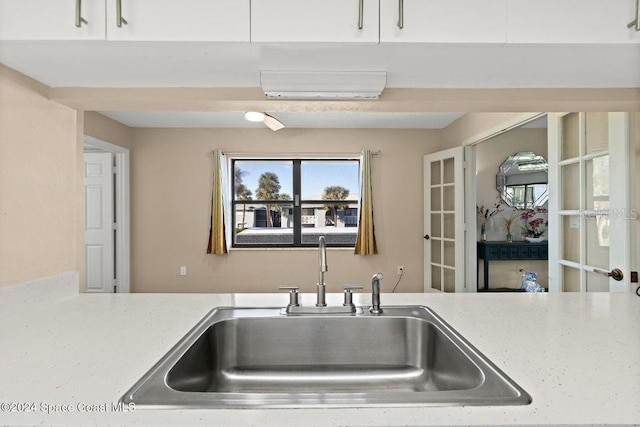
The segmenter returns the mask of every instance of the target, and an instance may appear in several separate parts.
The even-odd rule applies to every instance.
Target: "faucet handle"
[[[363,289],[363,287],[359,285],[345,285],[344,288],[344,301],[343,306],[353,306],[353,299],[352,301],[353,290],[358,289]]]
[[[288,290],[289,292],[289,306],[299,306],[299,286],[279,286],[280,291],[281,290]]]

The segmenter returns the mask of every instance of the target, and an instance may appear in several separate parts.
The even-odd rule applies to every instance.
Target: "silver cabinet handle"
[[[359,4],[358,21],[358,29],[361,30],[363,29],[363,4],[364,0],[359,0]]]
[[[127,25],[128,24],[127,20],[123,18],[122,13],[122,0],[116,0],[116,24],[118,28],[121,28],[123,24]]]
[[[640,31],[640,0],[636,0],[636,16],[635,20],[634,20],[627,25],[627,28],[631,28],[631,27],[635,26],[635,31]]]
[[[82,23],[87,24],[89,23],[83,18],[82,19],[81,8],[81,1],[83,0],[76,0],[76,5],[75,22],[75,26],[79,28],[82,26]]]
[[[399,29],[403,29],[404,25],[403,20],[403,0],[398,0],[399,12],[397,25]]]

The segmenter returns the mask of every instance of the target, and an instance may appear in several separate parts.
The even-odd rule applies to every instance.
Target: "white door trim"
[[[549,292],[562,292],[561,285],[561,267],[559,263],[559,249],[563,243],[563,236],[559,233],[560,227],[557,220],[549,220],[547,232],[550,239],[554,235],[557,243],[548,245],[548,286]],[[551,141],[562,138],[560,123],[561,117],[568,113],[554,113],[547,116],[548,124],[548,135],[547,139],[548,143],[548,147],[547,160],[549,165],[557,165],[560,158],[560,149],[559,144],[552,144]],[[556,218],[559,207],[562,194],[562,190],[559,186],[559,172],[557,167],[548,167],[548,182],[555,184],[549,186],[548,213],[548,218]]]
[[[466,292],[477,293],[478,277],[477,272],[478,268],[477,255],[477,228],[476,207],[477,203],[476,180],[476,153],[477,147],[475,146],[465,146],[465,159],[464,168],[465,190],[465,197],[464,201],[465,211],[464,219],[465,223],[465,278]]]
[[[620,206],[618,210],[614,209],[610,214],[610,235],[626,236],[622,245],[618,244],[612,245],[611,256],[616,263],[611,263],[610,268],[620,268],[624,274],[624,280],[620,281],[610,280],[610,292],[624,292],[631,291],[632,285],[630,281],[632,240],[631,227],[631,185],[632,173],[630,168],[632,160],[630,121],[630,113],[614,112],[608,114],[609,124],[609,138],[610,144],[620,141],[613,150],[609,146],[609,161],[617,175],[625,178],[613,181],[617,191],[610,191],[610,202],[612,206]]]
[[[117,170],[115,182],[116,190],[116,208],[115,223],[117,224],[116,235],[116,249],[117,263],[116,267],[117,283],[117,293],[130,293],[130,165],[130,153],[128,149],[120,146],[96,139],[96,138],[84,135],[84,140],[85,146],[96,148],[113,153]]]

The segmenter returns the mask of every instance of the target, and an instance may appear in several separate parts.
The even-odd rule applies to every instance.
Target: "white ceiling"
[[[444,128],[462,116],[465,113],[383,113],[379,112],[313,113],[302,113],[280,112],[271,114],[283,123],[288,128],[396,128],[439,129]],[[150,112],[128,111],[101,111],[100,113],[128,126],[146,128],[264,128],[263,123],[253,123],[245,120],[243,112]]]
[[[109,42],[103,41],[49,42],[1,41],[0,46],[0,62],[53,87],[260,87],[259,70],[366,71],[387,71],[387,88],[587,88],[640,87],[640,47],[636,45],[603,45],[397,44],[363,45],[351,44],[273,44],[158,42]]]
[[[103,41],[49,42],[1,41],[0,46],[0,62],[52,87],[260,87],[260,70],[363,71],[386,71],[388,88],[593,88],[640,87],[640,48],[636,45],[596,45],[400,44],[364,45],[348,44],[276,44],[153,42],[109,42]],[[409,113],[398,111],[394,113],[275,113],[288,127],[442,128],[458,118],[462,113]],[[111,111],[104,114],[132,127],[261,127],[245,122],[240,113],[166,112],[141,112]]]

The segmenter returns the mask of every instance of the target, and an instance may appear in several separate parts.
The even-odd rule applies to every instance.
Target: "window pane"
[[[563,292],[580,292],[580,270],[566,266],[562,266],[563,282]]]
[[[332,245],[350,246],[355,245],[357,234],[357,226],[359,218],[358,207],[358,203],[346,201],[336,205],[322,203],[302,202],[301,211],[301,244],[306,245],[314,245],[318,243],[319,236],[324,235],[326,239],[327,244]]]
[[[341,229],[326,227],[321,229],[313,228],[302,228],[301,243],[304,245],[317,245],[320,236],[325,236],[325,238],[327,245],[354,246],[357,238],[357,228]]]
[[[328,245],[350,247],[355,246],[359,216],[358,196],[359,184],[359,160],[324,160],[242,159],[234,161],[233,191],[234,195],[234,245],[260,247],[277,246],[316,246],[320,236],[325,236]]]
[[[608,113],[589,112],[585,114],[586,129],[585,133],[586,145],[586,154],[590,154],[603,151],[608,151],[608,133],[609,129],[608,122]]]
[[[301,161],[301,198],[303,201],[308,200],[346,200],[357,201],[359,188],[359,161],[355,160],[351,161],[323,160],[321,161]]]
[[[353,160],[305,160],[300,162],[300,179],[302,207],[301,218],[302,227],[301,234],[301,245],[316,245],[321,235],[325,236],[328,245],[354,246],[356,240],[358,219],[359,161]],[[312,203],[315,201],[326,201],[323,203]]]
[[[268,245],[293,244],[293,229],[294,225],[293,206],[291,203],[279,204],[237,203],[235,207],[235,243],[243,245]],[[270,215],[266,214],[270,211]]]
[[[293,190],[293,161],[247,160],[239,160],[235,162],[234,187],[234,200],[292,200]]]
[[[579,146],[580,148],[580,136],[579,113],[572,113],[562,117],[562,154],[561,159],[563,160],[578,157],[580,153]]]

